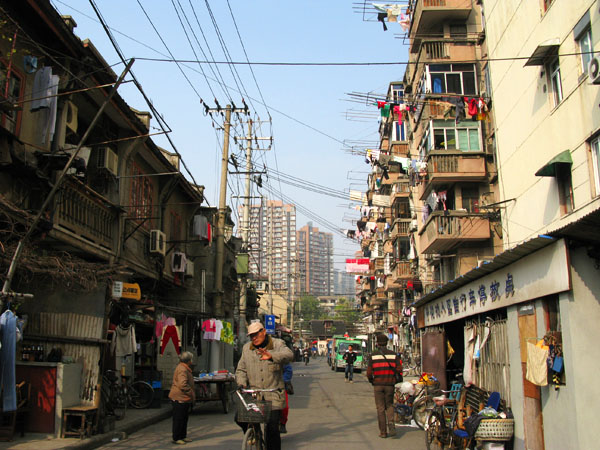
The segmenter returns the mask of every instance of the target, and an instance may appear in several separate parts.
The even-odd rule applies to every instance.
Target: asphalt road
[[[357,449],[395,449],[402,448],[414,450],[426,449],[423,430],[408,426],[397,426],[397,436],[385,439],[379,438],[372,388],[363,373],[355,375],[354,383],[345,383],[343,372],[333,373],[323,358],[313,358],[308,365],[293,363],[294,371],[293,383],[296,393],[290,397],[290,412],[287,427],[288,433],[282,436],[282,448],[287,449],[329,449],[338,448],[346,450]],[[121,449],[160,449],[183,448],[241,449],[242,430],[233,422],[234,413],[223,414],[220,403],[215,402],[198,405],[190,417],[187,434],[194,441],[184,446],[174,445],[171,440],[171,420],[166,420],[133,434],[124,440],[112,443],[100,448]]]

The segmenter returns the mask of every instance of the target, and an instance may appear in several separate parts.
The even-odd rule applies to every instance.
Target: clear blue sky
[[[227,87],[221,88],[208,64],[201,65],[209,79],[205,78],[198,64],[187,63],[182,67],[193,89],[174,62],[145,61],[138,58],[169,58],[167,50],[136,0],[96,0],[96,4],[113,33],[126,58],[137,58],[132,70],[157,109],[172,129],[171,137],[197,182],[206,186],[206,197],[212,206],[218,205],[222,133],[217,135],[199,100],[199,96],[213,107],[213,91],[221,105],[228,104],[227,95],[240,107],[244,96],[254,116],[266,121],[272,115],[272,127],[265,123],[257,135],[274,137],[274,150],[256,156],[257,163],[290,175],[340,191],[351,189],[366,190],[367,165],[362,158],[344,151],[343,141],[353,140],[377,141],[378,120],[375,115],[376,107],[349,102],[348,92],[372,92],[385,95],[389,82],[401,80],[406,68],[402,65],[358,66],[253,66],[254,74],[267,107],[263,103],[249,66],[236,66],[245,94],[240,94],[229,65],[217,65]],[[354,2],[338,0],[228,0],[250,62],[394,62],[407,60],[407,49],[397,37],[402,32],[398,24],[390,23],[386,33],[379,22],[363,21],[363,16],[353,10]],[[195,56],[183,31],[173,5],[183,8],[205,53],[210,57],[198,21],[216,61],[226,60],[204,0],[139,0],[175,59],[196,60]],[[358,218],[358,213],[349,208],[350,201],[317,194],[269,179],[270,186],[339,228],[354,228],[349,220]],[[119,63],[119,59],[87,0],[51,0],[61,14],[72,16],[77,23],[76,34],[82,39],[90,38],[109,64]],[[209,0],[209,4],[232,61],[247,61],[232,19],[227,0]],[[352,257],[359,245],[334,234],[334,267],[342,269],[345,257]],[[131,83],[120,88],[120,93],[131,106],[139,110],[149,110]],[[243,177],[230,175],[228,195],[243,195]],[[348,121],[345,114],[350,110],[370,111],[371,119],[367,121]],[[323,231],[332,232],[321,224],[297,211],[297,228],[311,221]],[[164,137],[156,136],[155,142],[168,150],[173,150]],[[193,34],[189,33],[197,55],[204,59]],[[235,211],[241,199],[231,199],[227,202]],[[242,152],[233,145],[231,149],[243,161]],[[263,189],[262,194],[271,199],[279,198]],[[124,66],[116,65],[113,70],[119,74]],[[260,191],[254,186],[253,196]]]

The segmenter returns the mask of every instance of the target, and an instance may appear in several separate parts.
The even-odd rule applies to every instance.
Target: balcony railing
[[[410,232],[410,227],[412,220],[411,218],[399,218],[395,219],[390,232],[390,237],[394,238],[398,236],[403,236],[407,237]]]
[[[411,279],[414,277],[410,261],[397,261],[395,266],[393,270],[393,276],[396,280],[396,282],[402,280]]]
[[[487,181],[487,176],[486,163],[484,154],[480,153],[457,152],[441,151],[432,151],[427,158],[427,179],[420,186],[418,191],[419,199],[424,200],[436,185],[465,181]]]
[[[56,226],[69,230],[82,238],[112,250],[114,246],[114,230],[117,220],[117,211],[107,206],[106,200],[82,184],[68,180],[55,196],[53,221]]]
[[[391,155],[395,156],[406,157],[409,155],[409,147],[408,142],[398,141],[392,141],[390,151]]]
[[[473,214],[455,211],[448,211],[448,214],[437,211],[431,214],[426,223],[419,233],[420,237],[420,243],[419,247],[422,253],[442,253],[451,249],[462,243],[487,240],[491,237],[489,219],[481,214]]]

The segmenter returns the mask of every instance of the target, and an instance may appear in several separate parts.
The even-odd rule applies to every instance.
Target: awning
[[[558,50],[560,45],[560,38],[553,38],[555,39],[548,40],[541,44],[537,46],[532,54],[524,65],[525,66],[540,66],[545,64],[550,58],[554,57],[558,54]]]
[[[570,150],[565,150],[557,155],[535,173],[535,176],[556,176],[556,165],[561,164],[572,164],[572,160]]]

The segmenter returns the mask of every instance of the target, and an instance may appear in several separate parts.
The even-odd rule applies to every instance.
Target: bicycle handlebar
[[[259,389],[250,389],[240,388],[239,391],[245,393],[250,393],[271,392],[275,392],[283,389],[281,388]]]

